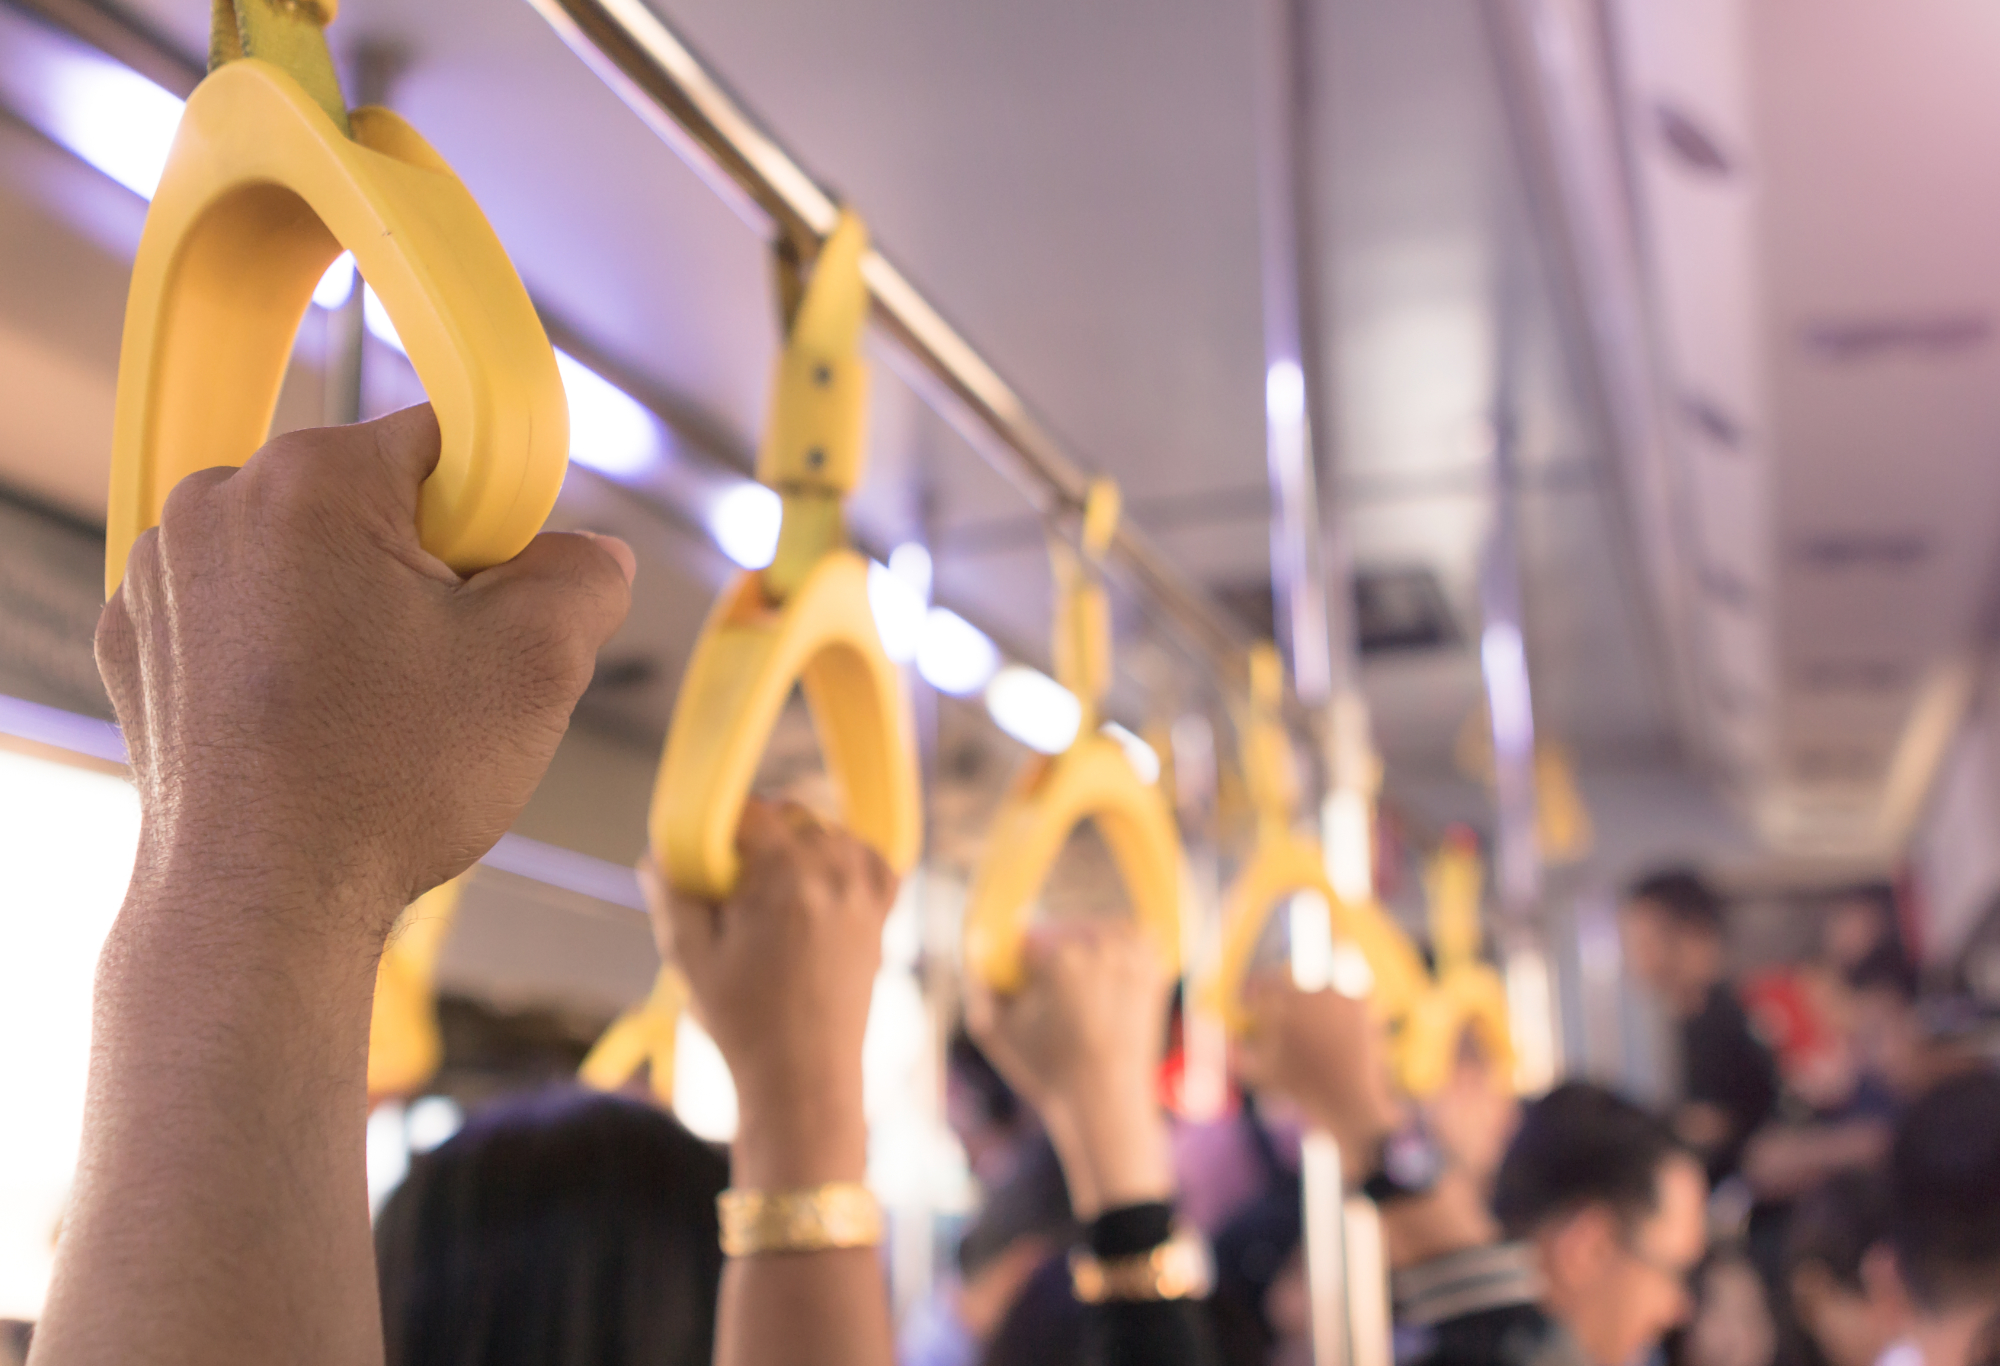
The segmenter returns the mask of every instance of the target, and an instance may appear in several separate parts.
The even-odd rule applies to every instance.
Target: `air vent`
[[[1363,655],[1441,648],[1457,644],[1461,637],[1434,572],[1424,567],[1366,568],[1356,570],[1354,600],[1358,645]],[[1268,638],[1275,636],[1275,618],[1271,586],[1268,581],[1218,588],[1217,595],[1252,633]]]
[[[1845,746],[1803,746],[1793,751],[1789,768],[1796,778],[1811,782],[1856,783],[1871,782],[1878,777],[1882,766],[1882,759],[1872,751]]]
[[[1362,653],[1440,648],[1457,642],[1457,633],[1435,575],[1426,567],[1389,570],[1357,570],[1355,585],[1357,632]]]
[[[1822,532],[1803,538],[1797,543],[1796,556],[1806,567],[1817,572],[1835,572],[1866,569],[1894,572],[1909,572],[1930,556],[1933,547],[1930,537],[1918,531],[1862,532]]]
[[[1981,348],[1991,340],[1994,329],[1991,317],[1982,313],[1951,313],[1931,315],[1879,316],[1809,322],[1801,330],[1801,344],[1808,353],[1826,362],[1848,364],[1877,360],[1900,354],[1925,359],[1942,359]]]
[[[1700,174],[1724,178],[1733,177],[1736,169],[1731,159],[1722,149],[1717,140],[1688,113],[1666,99],[1655,104],[1656,128],[1663,143],[1681,165]]]

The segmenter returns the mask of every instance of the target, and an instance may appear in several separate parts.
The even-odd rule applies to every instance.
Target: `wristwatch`
[[[1445,1165],[1444,1155],[1421,1121],[1414,1121],[1385,1139],[1374,1170],[1362,1183],[1361,1192],[1380,1206],[1429,1194],[1437,1184]]]

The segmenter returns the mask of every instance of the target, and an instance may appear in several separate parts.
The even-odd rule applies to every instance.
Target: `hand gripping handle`
[[[822,248],[778,361],[759,475],[786,498],[779,548],[771,569],[742,573],[712,609],[683,676],[648,820],[651,847],[670,885],[713,901],[729,895],[739,874],[735,840],[743,807],[773,727],[795,681],[802,686],[829,770],[843,798],[843,822],[901,874],[913,867],[921,846],[921,809],[913,722],[903,672],[883,652],[868,595],[868,561],[844,545],[840,501],[862,476],[866,367],[858,352],[868,299],[860,268],[868,240],[860,220],[847,212]]]

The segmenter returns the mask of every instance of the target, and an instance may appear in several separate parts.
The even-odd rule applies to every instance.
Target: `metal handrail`
[[[834,225],[839,205],[724,87],[670,26],[639,0],[529,0],[565,41],[625,102],[757,230],[810,255]],[[862,265],[878,324],[897,344],[899,372],[1050,522],[1079,517],[1091,477],[1030,414],[1021,398],[886,257],[872,249]],[[1225,693],[1245,689],[1248,634],[1203,591],[1183,576],[1152,541],[1126,520],[1119,527],[1110,552],[1149,604],[1211,668]]]

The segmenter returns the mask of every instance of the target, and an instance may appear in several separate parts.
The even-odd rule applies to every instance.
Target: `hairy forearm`
[[[732,1259],[725,1269],[718,1308],[715,1362],[719,1366],[886,1366],[894,1353],[885,1279],[878,1250],[863,1248],[802,1253],[775,1253]],[[754,1086],[742,1089],[743,1113],[732,1161],[732,1186],[773,1193],[839,1181],[861,1181],[865,1175],[867,1137],[857,1065],[852,1078],[830,1079],[821,1087],[773,1087],[767,1099]]]
[[[382,1345],[365,1185],[365,1068],[375,953],[363,926],[380,915],[300,883],[257,885],[237,868],[205,875],[182,859],[170,881],[139,874],[103,952],[98,975],[90,1081],[79,1173],[46,1312],[35,1341],[36,1366],[81,1362],[379,1362]]]

